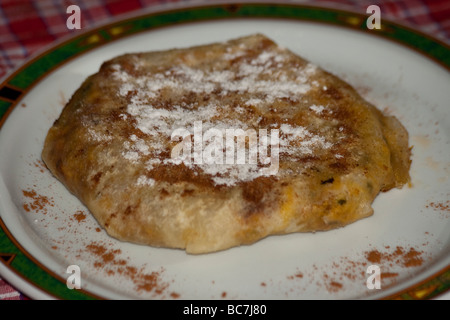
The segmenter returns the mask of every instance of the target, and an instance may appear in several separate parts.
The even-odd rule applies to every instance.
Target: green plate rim
[[[382,19],[380,29],[369,30],[365,23],[369,15],[333,8],[289,3],[241,2],[231,2],[224,4],[206,4],[159,10],[118,20],[92,29],[64,40],[29,60],[8,76],[0,85],[0,132],[9,115],[24,95],[44,78],[57,68],[84,53],[121,38],[156,29],[181,24],[214,21],[225,19],[249,19],[256,18],[304,21],[322,23],[349,28],[388,39],[408,47],[434,61],[450,71],[450,45],[421,32],[400,24]],[[84,290],[68,290],[64,279],[49,270],[21,246],[0,217],[0,262],[21,279],[57,299],[105,299]],[[429,278],[408,288],[381,299],[421,300],[434,298],[441,294],[450,290],[450,265]]]

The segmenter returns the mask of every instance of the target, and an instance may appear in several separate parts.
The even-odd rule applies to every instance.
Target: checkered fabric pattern
[[[0,278],[0,300],[27,300],[30,299],[17,290],[4,280]]]
[[[81,8],[81,26],[83,30],[106,22],[110,19],[115,18],[128,13],[137,12],[141,9],[157,5],[164,5],[169,6],[171,2],[190,2],[188,0],[71,0],[0,0],[0,79],[5,77],[22,64],[25,60],[36,52],[50,45],[55,41],[79,30],[69,30],[66,25],[69,15],[66,11],[68,6],[75,4]],[[446,43],[450,43],[450,0],[329,0],[303,1],[299,0],[296,2],[304,4],[327,6],[364,13],[369,5],[378,5],[381,10],[381,17],[414,28],[430,35]],[[27,299],[26,297],[0,278],[0,300],[7,299]],[[203,1],[211,4],[214,0]]]
[[[81,27],[85,29],[104,22],[109,19],[154,5],[160,5],[181,1],[147,0],[20,0],[1,0],[0,5],[0,79],[5,76],[17,67],[28,57],[40,49],[45,47],[60,38],[76,32],[79,30],[69,30],[65,24],[69,16],[66,12],[68,5],[75,4],[79,6],[82,14]],[[315,1],[296,1],[300,3],[326,5],[351,10],[365,14],[367,6],[374,4],[379,6],[381,10],[381,17],[405,24],[420,30],[448,43],[450,42],[450,0],[344,0],[317,0]]]

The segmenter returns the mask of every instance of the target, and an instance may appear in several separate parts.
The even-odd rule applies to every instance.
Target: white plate
[[[426,56],[404,46],[366,32],[311,21],[259,18],[205,21],[148,30],[99,45],[64,63],[37,82],[15,103],[16,107],[9,114],[0,131],[0,216],[4,235],[0,252],[7,254],[10,247],[14,255],[0,266],[2,276],[32,298],[179,299],[370,299],[411,297],[416,298],[428,297],[432,292],[448,290],[450,284],[441,279],[449,271],[450,259],[449,187],[450,131],[449,109],[450,93],[450,77],[446,69]],[[178,250],[160,249],[119,242],[107,236],[84,206],[63,187],[44,167],[39,157],[46,133],[61,111],[64,104],[87,76],[97,71],[103,61],[125,52],[160,50],[226,40],[256,32],[263,33],[282,45],[348,81],[367,99],[400,119],[410,133],[410,142],[413,147],[411,187],[380,194],[374,203],[375,215],[335,231],[269,237],[255,244],[208,255],[192,256]],[[81,272],[81,289],[67,289],[67,267],[77,265]],[[368,289],[367,281],[371,275],[367,270],[371,264],[381,269],[381,289]]]

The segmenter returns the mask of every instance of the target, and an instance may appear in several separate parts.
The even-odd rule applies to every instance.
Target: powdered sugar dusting
[[[155,184],[155,180],[147,177],[143,175],[138,178],[137,183],[138,186],[144,185],[145,186],[153,186]]]
[[[318,114],[322,114],[323,110],[324,112],[325,107],[321,106],[322,105],[316,106],[318,105],[313,105],[308,108],[310,109],[317,113]]]
[[[106,134],[102,133],[99,132],[91,128],[88,128],[88,131],[89,135],[94,141],[99,142],[107,142],[112,140],[112,137]]]
[[[282,124],[280,128],[284,135],[281,140],[280,146],[281,152],[291,155],[301,156],[302,155],[310,155],[314,153],[315,149],[329,149],[333,146],[331,143],[326,141],[324,137],[312,133],[300,126],[294,127],[288,124]]]
[[[240,60],[229,68],[196,68],[184,63],[175,64],[159,71],[146,74],[132,75],[118,64],[111,65],[113,79],[118,83],[118,96],[128,101],[126,111],[118,116],[124,121],[133,120],[133,125],[146,137],[140,138],[133,134],[123,144],[122,156],[133,163],[141,161],[149,171],[161,165],[178,165],[182,163],[191,168],[199,168],[205,174],[209,175],[217,185],[233,185],[242,181],[250,181],[259,177],[272,174],[267,164],[273,163],[275,151],[288,158],[310,155],[320,149],[328,149],[333,146],[321,136],[310,132],[307,128],[286,123],[259,128],[257,119],[246,119],[248,108],[267,108],[276,101],[287,99],[294,102],[299,101],[311,88],[310,76],[314,76],[317,67],[311,63],[295,68],[282,68],[289,59],[288,51],[279,47],[264,50],[251,58],[247,58],[247,49],[243,44],[228,49],[222,58],[226,61]],[[240,160],[229,161],[225,154],[232,146],[224,138],[231,130],[235,131],[233,141],[242,137],[250,139],[249,132],[256,132],[259,142],[267,142],[269,147],[265,154],[255,154],[255,150],[246,149]],[[174,103],[162,107],[159,102],[163,94],[177,97],[196,95],[212,97],[205,101],[174,99]],[[231,93],[242,94],[242,100],[232,105],[221,99]],[[154,186],[154,180],[143,175],[137,179],[137,185]],[[318,114],[322,113],[326,107],[313,105],[309,109]],[[173,157],[174,150],[167,150],[167,146],[172,146],[177,142],[179,157]],[[205,162],[201,155],[206,153],[210,156]],[[229,115],[241,114],[243,118],[236,118]],[[185,150],[193,150],[192,154],[185,154]],[[200,142],[198,129],[199,124],[201,128]],[[95,139],[99,139],[96,134],[90,134]],[[172,157],[167,156],[168,151],[172,151]],[[218,150],[225,153],[216,155]],[[214,133],[208,137],[205,133]]]

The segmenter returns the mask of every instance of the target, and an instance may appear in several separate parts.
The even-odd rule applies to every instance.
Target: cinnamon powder
[[[39,169],[40,172],[43,173],[47,170],[47,168],[45,164],[40,160],[37,160],[33,163],[35,168]]]
[[[426,208],[432,208],[435,210],[445,212],[450,212],[450,200],[445,201],[447,202],[430,202],[427,206],[426,204]]]
[[[327,286],[328,291],[331,292],[335,292],[341,290],[343,288],[343,284],[335,281],[330,281]]]
[[[23,205],[23,209],[28,212],[35,211],[33,212],[47,214],[47,207],[49,206],[53,207],[54,205],[53,199],[39,194],[34,190],[22,190],[23,195],[30,201],[24,203]]]
[[[164,294],[168,288],[169,284],[162,281],[161,277],[164,270],[150,272],[144,272],[143,268],[140,269],[134,266],[130,265],[128,261],[119,257],[122,253],[120,249],[108,249],[104,244],[93,242],[85,246],[86,251],[95,256],[97,259],[94,265],[97,269],[101,269],[109,276],[121,276],[133,282],[136,291],[140,292],[144,291],[156,295],[160,296]],[[173,298],[178,298],[180,295],[174,291],[169,294]]]
[[[406,249],[398,245],[395,250],[391,252],[387,251],[383,252],[375,249],[370,251],[365,252],[366,260],[373,264],[387,264],[390,266],[396,265],[400,265],[404,267],[415,267],[423,265],[424,260],[422,256],[424,251],[418,251],[413,247]],[[387,246],[386,249],[390,249]]]
[[[288,276],[287,278],[291,280],[295,278],[303,278],[303,273],[299,272],[300,273],[296,273],[295,275]]]
[[[298,282],[298,287],[294,286],[297,290],[306,288],[304,281],[308,281],[310,284],[324,289],[332,295],[347,288],[348,282],[353,283],[359,283],[364,287],[368,278],[367,269],[369,265],[378,265],[381,269],[381,275],[382,287],[385,288],[394,285],[400,275],[399,268],[404,269],[419,267],[425,263],[426,259],[425,252],[415,247],[397,246],[393,248],[386,246],[385,247],[364,251],[363,250],[361,259],[351,259],[347,257],[341,257],[330,264],[322,266],[313,265],[313,270],[306,272],[302,272],[298,271],[291,275],[287,276],[288,280]]]
[[[86,219],[86,215],[83,211],[79,210],[73,215],[73,216],[76,221],[80,223],[81,222],[85,220]]]

